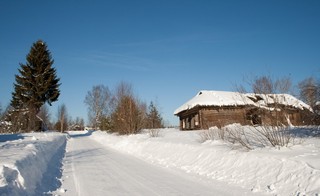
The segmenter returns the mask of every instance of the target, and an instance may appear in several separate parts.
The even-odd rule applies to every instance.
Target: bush
[[[224,140],[225,138],[225,131],[216,127],[212,127],[207,130],[201,131],[199,134],[201,143],[202,142],[204,142],[208,140],[213,140],[217,139],[220,140]]]
[[[152,137],[159,137],[160,129],[151,129],[147,130],[149,131],[149,136]]]
[[[281,147],[288,146],[289,144],[294,142],[295,136],[289,132],[291,132],[291,128],[286,126],[261,126],[251,127],[247,129],[240,125],[230,125],[224,127],[220,129],[216,128],[211,128],[200,133],[200,138],[202,142],[209,140],[221,140],[225,141],[234,145],[239,144],[246,149],[251,150],[257,147],[264,147],[268,146],[277,147]]]

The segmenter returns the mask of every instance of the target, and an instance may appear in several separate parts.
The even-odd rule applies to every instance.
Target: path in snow
[[[56,193],[60,195],[93,195],[97,196],[102,195],[192,195],[237,195],[235,194],[245,195],[252,194],[251,192],[247,193],[242,189],[218,182],[205,180],[197,176],[190,175],[185,173],[152,165],[129,155],[123,154],[111,149],[105,147],[90,138],[89,134],[81,134],[77,133],[70,133],[71,137],[67,145],[67,151],[64,163],[62,181],[62,186]]]

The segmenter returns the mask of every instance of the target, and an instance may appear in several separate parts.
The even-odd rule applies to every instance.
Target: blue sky
[[[266,74],[275,78],[290,77],[295,84],[307,77],[313,76],[319,78],[320,70],[320,1],[316,0],[296,1],[297,0],[279,1],[268,0],[254,1],[175,0],[161,1],[152,0],[144,1],[119,0],[91,1],[22,1],[0,1],[0,103],[4,107],[10,102],[14,79],[14,75],[18,73],[19,63],[26,63],[25,58],[32,44],[39,39],[46,41],[55,61],[54,65],[61,80],[61,97],[50,109],[53,117],[56,116],[57,106],[63,103],[67,106],[69,114],[74,118],[78,116],[87,119],[87,111],[84,101],[85,95],[94,85],[103,84],[111,89],[122,80],[131,83],[140,99],[147,102],[156,100],[164,118],[171,124],[178,125],[178,118],[173,115],[174,110],[195,95],[201,89],[233,91],[235,84],[243,84],[243,78],[252,77]]]

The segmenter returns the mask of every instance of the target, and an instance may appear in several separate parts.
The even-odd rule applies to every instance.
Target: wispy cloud
[[[121,69],[135,71],[148,71],[154,68],[154,64],[152,60],[135,56],[128,55],[117,53],[104,52],[98,51],[100,52],[93,52],[85,56],[84,56],[77,59],[81,61],[89,64],[93,66],[106,67]]]
[[[219,42],[216,37],[206,34],[190,34],[187,35],[167,37],[162,39],[146,40],[134,42],[109,44],[109,48],[95,51],[90,51],[80,57],[75,58],[82,63],[88,64],[91,66],[107,67],[112,68],[133,71],[140,71],[145,72],[166,68],[174,68],[182,67],[190,63],[184,59],[191,59],[182,55],[189,54],[197,44],[211,44]],[[120,52],[108,52],[110,51],[122,51]]]
[[[164,45],[169,46],[181,44],[187,44],[196,42],[200,42],[202,43],[206,42],[211,43],[220,41],[216,38],[212,37],[212,35],[201,33],[194,33],[196,34],[191,34],[179,35],[161,38],[159,39],[153,39],[149,40],[145,39],[142,41],[118,43],[113,45],[116,47],[153,47],[160,46],[160,47]]]

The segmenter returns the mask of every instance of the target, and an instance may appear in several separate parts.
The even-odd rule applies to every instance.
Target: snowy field
[[[120,136],[99,131],[93,132],[70,132],[70,137],[60,133],[35,133],[15,135],[0,135],[0,195],[157,195],[320,195],[320,138],[302,137],[297,144],[287,147],[279,148],[259,148],[249,151],[242,148],[237,148],[221,141],[211,141],[201,142],[199,131],[182,132],[176,129],[161,129],[158,137],[150,137],[147,130],[138,135]]]

